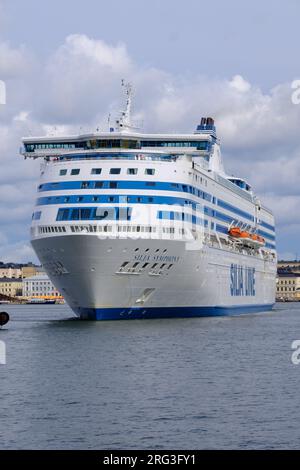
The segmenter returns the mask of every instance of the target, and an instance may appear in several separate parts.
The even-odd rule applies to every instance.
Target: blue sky
[[[299,253],[300,195],[298,180],[300,173],[300,107],[291,102],[291,81],[300,78],[300,68],[298,59],[300,3],[296,0],[280,1],[276,0],[252,1],[223,0],[150,1],[52,0],[0,0],[0,79],[7,84],[7,105],[0,105],[0,259],[24,261],[35,258],[28,243],[28,233],[38,174],[38,163],[22,161],[18,154],[21,136],[30,133],[45,133],[55,126],[61,131],[77,132],[80,127],[92,129],[105,122],[107,114],[120,108],[120,78],[132,80],[136,89],[135,112],[137,119],[144,122],[145,129],[156,131],[192,131],[203,114],[215,116],[222,142],[225,165],[228,172],[245,177],[255,188],[263,201],[273,209],[277,220],[278,249],[281,256],[294,258]]]

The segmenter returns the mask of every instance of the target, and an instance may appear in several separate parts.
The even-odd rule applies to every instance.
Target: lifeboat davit
[[[238,239],[246,246],[255,247],[260,247],[265,245],[265,239],[259,235],[255,233],[251,233],[247,231],[243,230],[238,227],[231,227],[228,232],[231,237]]]

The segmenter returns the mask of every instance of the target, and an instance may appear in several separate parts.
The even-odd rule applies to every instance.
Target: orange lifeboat
[[[261,236],[260,237],[258,234],[257,239],[263,246],[265,243],[265,239]]]
[[[263,246],[265,243],[265,239],[259,235],[255,233],[251,233],[238,227],[230,227],[228,231],[229,235],[234,238],[238,238],[245,246],[255,247],[257,248]]]
[[[240,237],[244,239],[250,239],[250,233],[245,231],[241,231],[241,233]]]
[[[233,227],[229,229],[229,235],[233,236],[231,237],[240,238],[241,236],[241,229],[238,227]]]

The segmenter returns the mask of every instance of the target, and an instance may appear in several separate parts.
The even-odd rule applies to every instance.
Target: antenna
[[[129,82],[126,83],[124,79],[121,80],[121,86],[125,88],[126,98],[126,107],[125,111],[122,112],[121,115],[120,119],[116,123],[119,130],[125,130],[132,129],[131,120],[132,99],[133,93],[133,88],[131,83]]]

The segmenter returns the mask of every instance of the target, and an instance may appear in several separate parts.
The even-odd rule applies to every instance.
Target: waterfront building
[[[282,260],[278,261],[278,270],[284,270],[286,271],[300,273],[300,261],[295,260],[283,261],[285,260]]]
[[[9,267],[7,268],[0,268],[0,277],[1,279],[6,278],[13,279],[17,279],[22,277],[22,270],[19,268],[15,268]]]
[[[23,286],[22,279],[18,279],[12,278],[4,277],[0,279],[0,294],[3,295],[10,297],[17,297],[22,296],[22,288]]]
[[[286,300],[287,301],[300,301],[300,273],[284,271],[279,271],[277,277],[277,283],[276,294],[277,300],[282,301]]]
[[[23,297],[25,298],[54,299],[58,299],[56,300],[62,299],[61,293],[57,290],[48,277],[45,273],[43,273],[23,279]]]
[[[34,276],[39,272],[39,268],[38,268],[35,266],[24,266],[21,268],[22,274],[22,278],[26,278]]]

